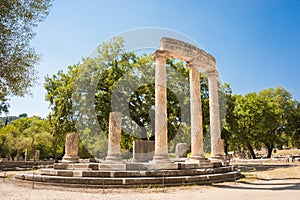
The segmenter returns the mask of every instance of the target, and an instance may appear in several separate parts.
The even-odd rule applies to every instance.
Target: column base
[[[193,155],[195,156],[190,156],[189,159],[194,160],[207,160],[207,157],[206,159],[204,155]]]
[[[112,155],[110,156],[106,156],[105,161],[103,161],[103,163],[118,164],[124,163],[123,161],[123,157],[122,159],[121,155]]]
[[[65,155],[64,157],[63,155],[62,162],[65,163],[78,163],[79,161],[79,157],[77,156],[71,156]]]
[[[225,158],[225,156],[223,155],[213,155],[209,158],[215,160],[224,160]]]
[[[209,159],[210,161],[214,163],[214,162],[218,162],[222,163],[222,166],[228,166],[229,164],[229,160],[224,157],[226,156],[222,155],[214,155],[216,156],[211,156]]]
[[[153,160],[149,161],[152,163],[171,163],[172,162],[169,157],[168,155],[157,155],[159,156],[155,156],[154,155]]]

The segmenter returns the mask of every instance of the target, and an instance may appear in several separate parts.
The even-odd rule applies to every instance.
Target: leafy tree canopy
[[[39,22],[43,21],[48,14],[51,4],[51,0],[1,0],[0,7],[0,95],[12,95],[23,96],[29,92],[29,88],[33,85],[36,78],[36,72],[33,66],[38,62],[39,58],[34,49],[29,45],[34,36],[33,28],[36,27]]]

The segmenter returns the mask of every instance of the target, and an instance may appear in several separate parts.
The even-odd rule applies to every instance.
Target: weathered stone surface
[[[39,161],[40,159],[40,150],[35,150],[35,158],[34,156],[35,161]]]
[[[218,74],[216,70],[211,71],[207,72],[208,77],[209,93],[209,98],[210,118],[210,124],[211,144],[211,150],[212,158],[218,158],[223,159],[224,157],[224,144],[222,139],[221,138],[221,131],[219,106],[218,91],[218,83],[217,78]]]
[[[79,161],[78,152],[78,134],[74,133],[69,133],[71,134],[67,134],[66,138],[65,151],[65,155],[63,157],[62,162],[75,163]]]
[[[154,162],[164,162],[168,160],[169,160],[168,152],[168,148],[167,123],[167,90],[166,83],[167,85],[166,72],[166,59],[165,55],[161,54],[159,53],[161,52],[157,52],[153,56],[156,62],[155,73],[155,153],[153,159]]]
[[[191,153],[192,153],[191,157],[194,159],[203,159],[204,157],[203,144],[203,135],[202,114],[202,106],[200,90],[200,78],[199,74],[200,74],[196,66],[190,65],[190,105],[191,111],[190,109],[191,115]]]
[[[178,143],[175,148],[176,159],[177,158],[186,158],[187,156],[188,145],[185,143]]]
[[[203,50],[186,42],[170,38],[163,37],[160,42],[160,48],[152,55],[156,62],[155,77],[155,134],[156,138],[155,143],[155,155],[152,161],[162,161],[164,162],[169,159],[167,155],[167,127],[166,88],[166,58],[172,57],[186,61],[187,64],[190,68],[190,80],[191,102],[191,150],[192,154],[191,158],[200,160],[205,159],[203,151],[203,138],[202,115],[199,74],[198,68],[203,68],[208,75],[209,87],[210,122],[211,140],[211,149],[213,157],[223,159],[224,147],[222,144],[220,126],[220,119],[218,95],[218,89],[216,63],[215,58]]]
[[[28,161],[28,148],[26,148],[25,153],[25,161]]]
[[[122,113],[118,112],[111,112],[109,116],[109,134],[108,147],[107,156],[105,162],[108,163],[122,163],[121,150],[120,146],[121,138],[121,133],[122,117]]]
[[[133,143],[133,162],[147,162],[153,159],[155,148],[155,142],[153,141],[139,140],[135,140]]]
[[[159,49],[163,51],[168,52],[169,56],[175,58],[190,62],[192,61],[195,65],[199,67],[199,66],[206,70],[210,70],[215,69],[215,58],[211,55],[203,50],[195,46],[190,44],[183,41],[178,40],[166,37],[163,37],[160,42],[160,47]]]

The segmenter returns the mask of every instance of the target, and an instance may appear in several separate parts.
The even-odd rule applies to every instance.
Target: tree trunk
[[[54,150],[53,154],[54,152],[54,158],[56,164],[58,162],[57,157],[57,142],[55,138],[54,141],[54,149],[52,150]]]
[[[256,159],[256,156],[252,146],[249,140],[248,141],[248,137],[244,134],[242,134],[244,139],[245,139],[246,145],[250,153],[252,158],[255,159]]]
[[[271,158],[273,149],[273,144],[271,145],[266,145],[267,147],[267,152],[268,150],[267,157],[267,158]]]
[[[227,142],[228,141],[224,141],[224,149],[225,155],[228,155],[228,146],[229,146]]]

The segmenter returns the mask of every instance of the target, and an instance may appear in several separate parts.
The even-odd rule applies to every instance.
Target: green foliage
[[[296,145],[291,138],[297,139],[297,127],[299,123],[297,116],[299,116],[297,108],[298,102],[292,99],[292,95],[288,91],[281,87],[280,87],[263,90],[257,93],[249,93],[243,96],[241,95],[228,95],[227,100],[226,122],[223,131],[223,136],[230,150],[243,150],[247,149],[251,155],[252,158],[256,158],[254,150],[264,147],[269,151],[267,157],[271,157],[272,151],[275,148],[291,147]]]
[[[78,72],[78,65],[68,66],[68,72],[64,73],[61,71],[51,77],[45,77],[45,82],[44,86],[47,91],[45,99],[50,102],[50,107],[52,111],[51,111],[47,117],[47,120],[49,124],[49,131],[54,138],[53,142],[54,150],[54,156],[56,160],[58,155],[60,158],[65,142],[65,138],[67,133],[74,132],[76,131],[74,122],[73,118],[72,105],[72,98],[73,88],[74,82]],[[57,155],[58,150],[60,153]]]
[[[4,113],[8,113],[8,111],[9,105],[7,101],[8,101],[7,97],[5,96],[8,96],[4,93],[0,92],[0,114],[1,116],[4,111]]]
[[[35,73],[34,66],[40,58],[30,46],[30,42],[34,36],[33,28],[36,27],[39,22],[43,21],[48,14],[51,2],[51,0],[29,0],[25,1],[21,0],[2,0],[0,4],[0,48],[0,94],[23,96],[27,93],[29,88],[33,85],[35,78]]]
[[[17,151],[20,150],[21,154],[24,155],[27,148],[29,151],[29,157],[34,158],[34,153],[36,149],[40,150],[40,158],[42,159],[51,157],[53,149],[52,144],[52,138],[51,134],[47,130],[47,125],[48,127],[47,121],[43,120],[38,117],[33,117],[29,118],[20,118],[5,126],[0,129],[0,151],[1,157],[7,157],[11,156],[14,157],[17,155]]]

